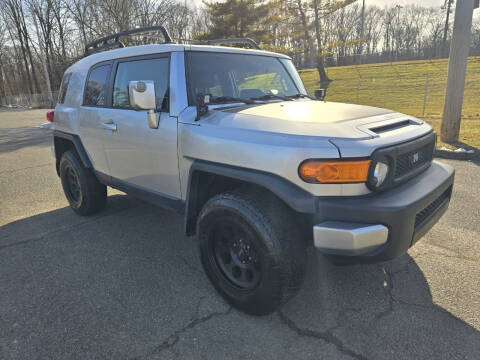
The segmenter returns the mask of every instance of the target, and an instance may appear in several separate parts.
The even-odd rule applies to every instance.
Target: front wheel
[[[222,296],[235,307],[249,314],[262,315],[272,312],[296,294],[302,283],[305,274],[306,260],[306,246],[298,231],[289,208],[273,196],[255,195],[245,191],[238,191],[215,196],[206,203],[199,216],[198,227],[201,260],[208,277]]]

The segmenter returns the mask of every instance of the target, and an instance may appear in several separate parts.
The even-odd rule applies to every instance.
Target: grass
[[[327,68],[328,75],[334,81],[328,86],[327,95],[327,100],[367,105],[387,108],[421,118],[432,124],[439,134],[444,101],[445,90],[448,68],[448,61],[444,59],[428,61],[423,60]],[[468,61],[462,120],[459,143],[451,144],[445,144],[439,141],[438,146],[457,147],[469,147],[480,148],[480,57],[470,57]],[[314,89],[319,88],[319,78],[316,69],[307,69],[299,71],[309,93],[313,95]],[[427,77],[428,79],[428,89],[425,110],[423,108]]]

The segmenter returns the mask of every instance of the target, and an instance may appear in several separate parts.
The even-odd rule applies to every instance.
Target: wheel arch
[[[67,133],[61,131],[55,130],[53,135],[54,139],[54,145],[56,162],[56,166],[57,176],[59,173],[59,166],[60,160],[64,152],[70,150],[75,151],[86,168],[93,168],[92,164],[82,143],[78,135]]]
[[[185,217],[185,234],[189,236],[195,235],[197,218],[203,206],[211,197],[220,193],[242,187],[242,188],[249,187],[259,188],[272,194],[277,197],[293,210],[300,213],[314,213],[316,209],[316,200],[314,196],[296,185],[284,179],[277,175],[257,170],[244,168],[221,164],[200,160],[195,160],[190,168],[186,198]]]

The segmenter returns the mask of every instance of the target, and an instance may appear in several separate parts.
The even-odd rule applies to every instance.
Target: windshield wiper
[[[254,103],[252,100],[228,96],[220,96],[218,97],[212,97],[210,104],[222,104],[236,102],[241,102],[247,104],[252,104]]]
[[[307,98],[312,100],[316,100],[316,99],[308,95],[300,93],[296,93],[298,94],[289,95],[285,96],[291,99],[298,98]]]
[[[291,98],[273,94],[265,94],[265,95],[258,97],[251,97],[250,100],[267,100],[278,99],[286,101],[290,101],[294,100],[292,99]]]

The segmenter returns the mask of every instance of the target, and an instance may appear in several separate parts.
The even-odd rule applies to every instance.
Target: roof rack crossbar
[[[253,40],[249,38],[231,38],[227,39],[223,39],[205,40],[191,40],[190,42],[193,44],[205,45],[226,44],[247,44],[258,50],[261,50],[260,46]]]
[[[164,44],[172,43],[172,40],[167,30],[163,26],[159,25],[160,26],[154,26],[146,27],[131,29],[120,32],[103,37],[88,43],[85,47],[84,57],[92,54],[98,51],[106,49],[115,48],[121,48],[125,47],[123,43],[119,40],[119,37],[144,32],[152,31],[156,30],[161,31],[165,39]],[[108,42],[113,39],[113,42]]]

